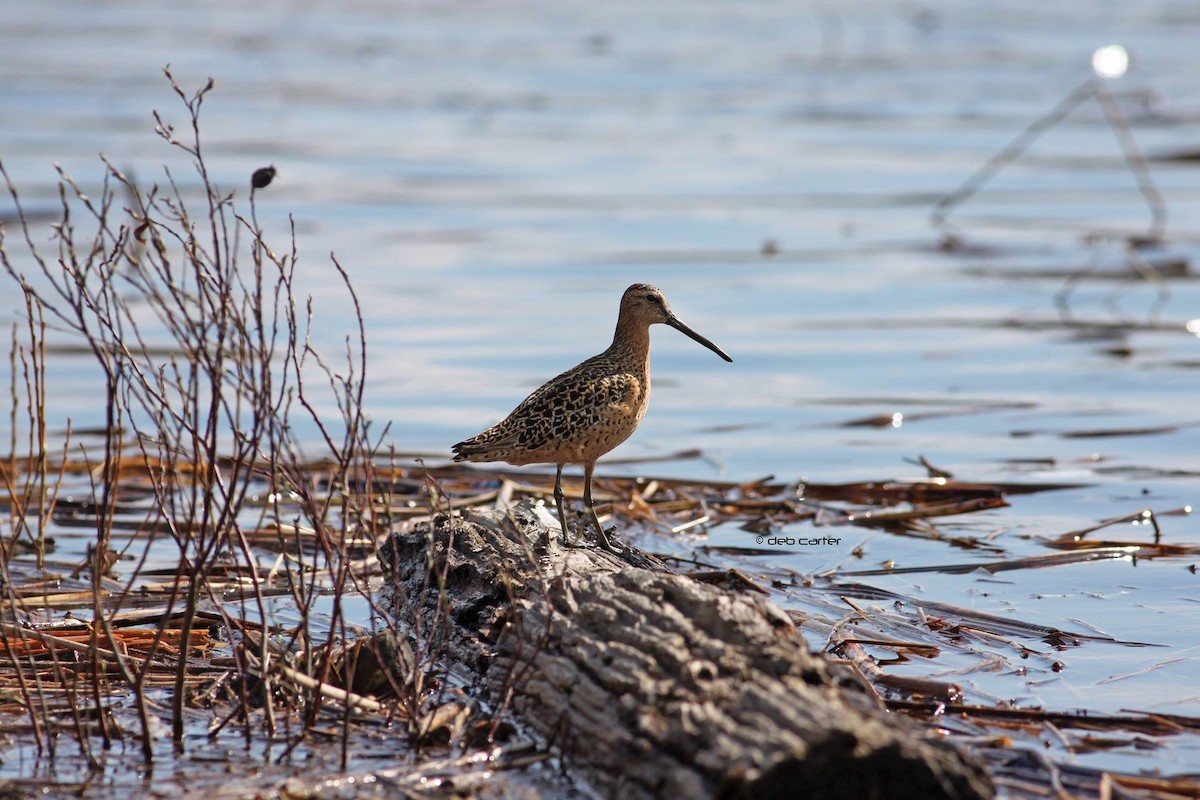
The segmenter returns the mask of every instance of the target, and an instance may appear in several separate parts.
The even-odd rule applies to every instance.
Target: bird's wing
[[[489,439],[488,445],[516,446],[530,450],[546,448],[587,433],[596,426],[607,424],[613,419],[632,413],[642,388],[632,376],[600,368],[584,369],[586,362],[578,368],[563,374],[541,387],[527,398],[501,423],[495,427],[496,436]]]

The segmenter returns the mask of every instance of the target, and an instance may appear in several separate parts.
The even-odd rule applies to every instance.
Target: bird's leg
[[[595,524],[597,531],[599,544],[605,550],[612,553],[620,552],[614,548],[608,538],[596,512],[591,494],[594,462],[584,464],[584,475],[585,479],[584,500],[585,507],[590,514],[592,520]]]
[[[555,501],[561,529],[561,539],[564,546],[567,544],[568,540],[567,532],[568,528],[564,507],[564,497],[561,484],[562,473],[564,465],[558,463],[556,471],[556,480],[553,494]]]

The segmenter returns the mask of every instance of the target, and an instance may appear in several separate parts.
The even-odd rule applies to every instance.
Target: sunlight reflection
[[[1093,53],[1092,62],[1093,70],[1102,78],[1114,79],[1123,76],[1129,67],[1129,55],[1124,47],[1115,44],[1099,48]]]

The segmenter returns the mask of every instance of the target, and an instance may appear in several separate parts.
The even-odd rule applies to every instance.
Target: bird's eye
[[[654,294],[647,294],[645,298],[648,302],[655,303],[660,302],[658,296]]]

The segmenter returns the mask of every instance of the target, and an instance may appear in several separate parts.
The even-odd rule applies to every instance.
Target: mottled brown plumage
[[[552,462],[557,468],[554,494],[562,528],[566,531],[561,484],[562,468],[567,464],[581,464],[585,470],[584,504],[596,526],[601,547],[613,551],[595,511],[591,494],[592,477],[596,460],[622,443],[633,433],[645,413],[650,397],[649,354],[649,326],[658,323],[669,324],[729,361],[733,360],[714,344],[690,329],[674,316],[660,290],[648,284],[634,284],[623,293],[614,339],[608,349],[548,381],[522,402],[506,419],[485,431],[453,446],[456,461],[488,462],[502,461],[515,465]]]

